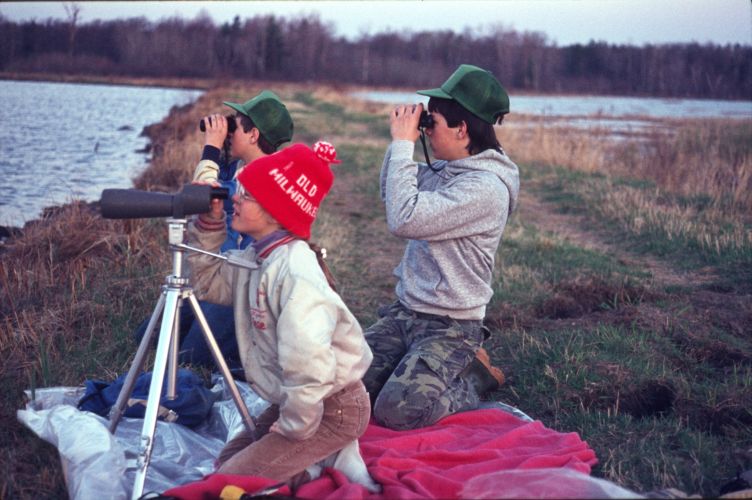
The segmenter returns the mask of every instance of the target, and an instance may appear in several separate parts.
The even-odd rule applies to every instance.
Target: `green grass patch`
[[[718,486],[734,476],[738,468],[746,466],[744,451],[752,442],[749,408],[752,403],[749,365],[730,367],[729,375],[719,385],[717,367],[694,356],[692,346],[674,346],[661,332],[624,326],[599,324],[555,330],[513,329],[500,332],[490,340],[494,362],[508,371],[511,381],[494,394],[494,398],[514,405],[553,428],[575,430],[593,447],[599,459],[595,474],[639,492],[671,487],[711,496],[718,495]],[[687,363],[695,367],[687,371]]]
[[[558,240],[547,234],[543,234],[534,226],[520,224],[515,218],[505,232],[501,247],[497,255],[496,269],[497,282],[491,304],[503,303],[507,305],[542,307],[545,301],[551,298],[558,286],[562,293],[578,292],[590,294],[589,306],[603,309],[616,307],[622,302],[639,301],[640,294],[638,280],[649,276],[643,270],[631,268],[619,262],[609,255]],[[568,283],[571,290],[565,290]]]
[[[587,223],[599,228],[613,239],[623,242],[629,249],[655,255],[681,269],[697,269],[710,265],[717,267],[723,282],[733,287],[747,288],[752,281],[752,225],[737,213],[716,206],[707,195],[683,196],[659,191],[650,183],[573,171],[567,169],[537,165],[527,169],[531,179],[524,185],[540,195],[543,200],[555,206],[557,211],[586,216]]]
[[[324,130],[327,135],[346,136],[350,139],[374,137],[380,139],[387,139],[389,135],[389,126],[384,117],[349,109],[339,104],[317,98],[310,92],[299,92],[294,95],[294,100],[306,106],[305,112],[301,113],[295,112],[296,138],[302,133],[314,140],[320,136]]]

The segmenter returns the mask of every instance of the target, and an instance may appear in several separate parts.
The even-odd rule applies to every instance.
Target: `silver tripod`
[[[228,261],[232,265],[255,268],[255,264],[238,258],[232,258],[184,245],[184,238],[186,219],[168,219],[169,231],[168,237],[173,259],[173,274],[166,277],[161,294],[147,327],[116,403],[111,409],[109,431],[114,434],[131,395],[137,378],[142,370],[147,352],[151,344],[155,326],[161,314],[162,318],[140,441],[132,499],[139,499],[143,493],[147,469],[150,462],[164,378],[168,375],[166,397],[175,400],[178,368],[179,332],[179,313],[183,300],[188,300],[199,323],[216,364],[227,382],[233,399],[249,431],[254,431],[254,423],[196,298],[187,278],[183,276],[183,259],[185,250],[198,252]]]

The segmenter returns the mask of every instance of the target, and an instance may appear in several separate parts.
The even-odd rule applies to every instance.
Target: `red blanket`
[[[569,468],[587,474],[597,461],[594,453],[576,433],[563,434],[546,428],[539,421],[527,422],[501,410],[489,409],[460,413],[445,418],[433,426],[409,431],[394,431],[371,424],[360,440],[361,453],[373,479],[382,485],[382,494],[371,494],[359,484],[351,483],[337,470],[327,469],[321,477],[302,486],[296,493],[299,498],[322,499],[342,499],[379,498],[400,499],[423,498],[461,498],[464,486],[472,479],[477,495],[479,483],[491,498],[494,492],[504,491],[506,485],[498,483],[510,480],[510,476],[500,475],[498,471]],[[200,481],[168,490],[165,494],[186,500],[217,499],[224,485],[236,485],[250,493],[275,482],[261,478],[213,474]],[[290,494],[286,488],[279,493]]]

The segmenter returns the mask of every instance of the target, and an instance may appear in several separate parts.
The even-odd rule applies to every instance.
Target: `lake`
[[[655,121],[667,118],[686,118],[690,119],[707,118],[752,119],[752,101],[735,101],[639,97],[597,96],[517,95],[511,94],[510,99],[510,109],[512,114],[530,115],[547,118],[546,125],[555,126],[570,126],[580,128],[598,128],[608,130],[611,134],[621,137],[655,128],[664,128]],[[351,94],[357,98],[377,102],[396,104],[405,103],[428,103],[428,97],[409,92],[377,91],[361,91]]]
[[[70,202],[74,199],[89,201],[99,200],[103,188],[131,188],[133,179],[144,169],[150,159],[144,151],[149,141],[140,135],[145,126],[161,121],[173,105],[181,106],[195,101],[203,92],[195,90],[110,85],[7,81],[0,80],[0,95],[4,96],[0,113],[0,225],[21,227],[26,222],[39,217],[44,207]]]
[[[612,117],[637,117],[644,116],[654,118],[696,118],[711,117],[752,119],[752,101],[733,101],[665,98],[651,98],[608,96],[540,96],[539,95],[510,95],[511,113],[552,116],[553,117],[580,117],[597,115]],[[428,103],[428,97],[408,92],[370,91],[353,92],[354,97],[377,102],[394,103]]]

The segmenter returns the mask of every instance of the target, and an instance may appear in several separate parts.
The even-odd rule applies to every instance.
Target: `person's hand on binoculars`
[[[226,117],[221,114],[213,114],[204,117],[204,121],[206,129],[205,134],[205,145],[209,145],[221,149],[228,132],[228,126]]]
[[[419,138],[419,134],[418,125],[423,108],[423,104],[416,104],[412,105],[401,105],[396,107],[392,112],[390,116],[390,131],[393,140],[406,140],[414,142]]]
[[[210,210],[203,215],[205,215],[212,219],[219,220],[223,218],[224,214],[224,201],[219,198],[211,198],[210,203]],[[198,185],[209,185],[213,187],[221,187],[219,183],[215,181],[195,181],[191,184]],[[207,127],[207,132],[209,130]]]

